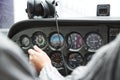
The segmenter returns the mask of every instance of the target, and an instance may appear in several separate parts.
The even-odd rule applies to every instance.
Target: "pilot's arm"
[[[75,69],[72,73],[72,74],[65,77],[64,77],[58,72],[56,68],[54,68],[51,64],[51,62],[49,58],[45,52],[40,49],[36,46],[34,46],[34,49],[27,50],[30,55],[30,59],[34,66],[35,66],[38,73],[40,72],[39,79],[42,80],[120,80],[120,75],[119,77],[120,71],[120,62],[119,64],[120,60],[120,34],[114,41],[98,50],[95,55],[94,55],[92,59],[87,65],[83,67],[84,66],[81,66]]]
[[[28,62],[28,61],[20,48],[5,36],[4,35],[0,33],[0,80],[35,80],[36,78],[36,74],[34,68],[32,67],[31,66]]]

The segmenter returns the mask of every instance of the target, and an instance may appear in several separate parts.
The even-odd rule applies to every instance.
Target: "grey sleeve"
[[[6,37],[0,33],[0,80],[35,80],[36,78],[36,73],[34,69],[29,63],[26,56],[24,54],[22,50],[14,43]]]
[[[40,80],[64,80],[64,77],[58,72],[56,68],[51,65],[48,65],[44,67],[41,71],[39,77]]]
[[[84,72],[84,71],[86,67],[82,66],[78,68],[75,69],[71,75],[64,77],[58,72],[56,68],[51,65],[47,65],[49,66],[45,66],[40,73],[39,78],[41,80],[79,80],[77,79],[80,75],[79,74],[83,72]]]

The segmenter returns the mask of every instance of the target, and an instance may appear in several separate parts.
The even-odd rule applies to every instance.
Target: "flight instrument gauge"
[[[55,51],[56,52],[52,52],[50,55],[50,58],[52,62],[52,65],[57,68],[61,68],[63,65],[63,60],[61,52]]]
[[[35,32],[32,36],[32,40],[33,44],[39,46],[37,47],[44,48],[45,47],[47,43],[45,34],[39,31],[37,32]]]
[[[80,49],[83,43],[83,39],[80,33],[74,32],[75,33],[70,33],[68,36],[67,41],[69,49],[74,49],[72,50]]]
[[[69,52],[68,59],[67,61],[69,62],[67,62],[69,67],[71,68],[69,69],[73,69],[81,65],[83,65],[84,60],[83,59],[82,55],[79,53],[75,52],[71,52],[70,54]]]
[[[19,39],[20,43],[20,44],[22,48],[22,49],[26,49],[30,46],[31,42],[30,36],[29,38],[27,35],[22,35],[21,37],[20,35],[20,41]]]
[[[94,52],[95,51],[103,45],[103,40],[100,34],[93,32],[89,33],[88,33],[86,37],[86,43],[88,47],[88,51]]]
[[[51,46],[55,49],[59,49],[63,47],[64,45],[64,40],[63,36],[59,33],[54,33],[50,36],[49,41]]]

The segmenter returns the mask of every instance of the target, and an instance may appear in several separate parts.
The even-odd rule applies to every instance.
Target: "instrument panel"
[[[70,20],[58,20],[59,27],[59,31],[57,31],[57,28],[54,20],[27,20],[29,21],[25,21],[18,23],[12,27],[8,35],[8,37],[12,39],[15,42],[24,50],[25,54],[27,54],[27,50],[35,45],[36,45],[47,53],[50,58],[52,62],[53,66],[55,66],[62,75],[65,76],[69,74],[73,71],[72,70],[79,66],[84,66],[90,61],[92,57],[95,53],[97,49],[98,49],[109,42],[109,33],[110,28],[107,21],[105,24],[103,20],[103,24],[101,21],[94,21],[90,22],[87,20],[88,21]]]

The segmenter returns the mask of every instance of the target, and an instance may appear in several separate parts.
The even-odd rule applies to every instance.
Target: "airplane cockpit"
[[[102,1],[94,0],[90,2],[90,0],[84,0],[86,1],[80,0],[29,0],[25,2],[27,8],[21,9],[24,10],[24,11],[25,16],[29,18],[28,19],[17,21],[13,24],[7,29],[1,29],[0,31],[2,32],[18,45],[24,52],[26,56],[28,56],[28,52],[27,54],[28,49],[33,48],[34,45],[36,45],[44,51],[45,51],[50,58],[52,62],[52,65],[57,68],[58,71],[64,76],[66,76],[70,74],[76,67],[81,66],[86,66],[92,58],[92,57],[96,52],[99,49],[103,46],[114,40],[116,36],[120,31],[120,11],[116,10],[119,6],[116,2],[120,0],[115,1],[113,0],[111,4],[109,0]],[[19,11],[19,15],[17,17],[21,16]],[[20,2],[17,0],[13,0],[17,2],[17,1]]]

